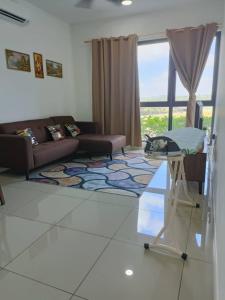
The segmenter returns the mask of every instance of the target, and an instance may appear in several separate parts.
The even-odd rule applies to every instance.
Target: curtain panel
[[[138,67],[137,60],[137,45],[138,37],[135,35],[131,35],[127,37],[109,38],[96,39],[92,41],[92,90],[93,120],[100,125],[99,131],[103,134],[122,134],[126,136],[128,145],[135,146],[141,146],[140,104],[139,99]]]
[[[212,42],[217,30],[217,23],[212,23],[205,26],[202,25],[198,27],[189,27],[181,29],[177,29],[167,30],[167,38],[168,36],[172,56],[176,69],[182,83],[189,93],[189,99],[187,107],[186,126],[189,127],[194,127],[195,116],[196,102],[196,92],[204,69],[208,56]]]

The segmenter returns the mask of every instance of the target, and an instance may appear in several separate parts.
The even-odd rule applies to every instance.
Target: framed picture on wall
[[[29,54],[27,54],[19,52],[12,50],[6,49],[5,52],[6,56],[6,60],[7,68],[10,69],[20,71],[31,72],[30,58]]]
[[[43,59],[41,54],[37,53],[33,53],[34,62],[34,66],[35,76],[37,78],[42,78],[43,80],[44,76],[43,63]]]
[[[60,63],[49,60],[46,60],[46,63],[47,75],[50,76],[61,78],[63,77],[63,75],[62,64]]]

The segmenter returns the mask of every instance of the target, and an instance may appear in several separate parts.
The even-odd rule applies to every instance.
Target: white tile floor
[[[0,298],[6,300],[30,300],[32,294],[32,300],[147,300],[213,300],[213,276],[212,253],[213,231],[206,214],[207,201],[202,199],[195,191],[195,185],[190,188],[192,197],[197,201],[201,202],[201,209],[179,207],[176,212],[174,224],[166,231],[162,239],[163,243],[171,242],[174,235],[181,249],[187,252],[189,257],[185,263],[178,258],[164,255],[151,251],[144,251],[142,243],[152,240],[164,223],[168,207],[166,187],[168,184],[166,167],[164,163],[149,185],[149,189],[140,199],[124,196],[79,190],[23,181],[22,177],[0,176],[6,200],[6,207],[0,207],[0,268]]]

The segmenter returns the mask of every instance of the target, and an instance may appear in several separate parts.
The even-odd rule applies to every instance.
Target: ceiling
[[[123,6],[119,7],[105,0],[95,0],[94,4],[92,9],[88,9],[78,8],[74,6],[80,0],[27,0],[27,1],[60,18],[69,23],[77,23],[104,19],[133,15],[140,13],[145,13],[168,8],[172,8],[178,5],[186,5],[194,2],[198,2],[200,0],[134,0],[133,5],[125,7]],[[203,0],[206,2],[211,0]]]

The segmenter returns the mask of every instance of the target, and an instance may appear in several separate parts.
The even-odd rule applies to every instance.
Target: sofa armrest
[[[34,168],[33,151],[32,144],[29,138],[27,137],[23,137],[16,135],[0,134],[0,165],[1,167],[10,168],[16,171],[20,171],[27,172],[32,169]]]
[[[98,131],[98,124],[95,122],[81,122],[77,121],[74,123],[78,126],[81,131],[81,133],[87,133],[96,134]]]

